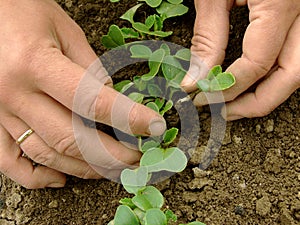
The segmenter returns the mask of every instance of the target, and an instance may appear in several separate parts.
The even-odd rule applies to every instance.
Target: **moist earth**
[[[188,166],[183,172],[175,175],[157,184],[165,197],[165,206],[175,212],[178,217],[178,224],[196,220],[201,221],[209,225],[279,224],[286,225],[295,225],[300,223],[300,142],[299,138],[300,118],[299,106],[300,94],[297,90],[289,99],[270,114],[262,118],[248,119],[243,119],[226,124],[225,138],[217,155],[204,171],[198,167],[206,147],[210,145],[209,140],[212,125],[212,118],[209,107],[197,108],[200,122],[200,134],[198,145],[193,151],[192,157]],[[105,180],[85,180],[69,176],[66,187],[59,189],[26,190],[1,174],[0,184],[1,190],[0,199],[0,225],[55,225],[59,224],[76,225],[106,224],[112,219],[120,198],[128,196],[120,184]],[[107,50],[101,45],[100,38],[107,33],[109,25],[114,23],[120,26],[129,25],[119,18],[126,10],[135,5],[136,1],[128,0],[117,3],[111,3],[107,0],[56,0],[66,11],[83,29],[91,46],[99,57]],[[230,39],[225,60],[223,66],[225,68],[241,55],[242,38],[248,23],[248,11],[246,7],[240,7],[233,10],[230,17]],[[190,9],[187,15],[167,21],[166,30],[173,30],[174,34],[165,40],[186,47],[190,47],[195,13],[192,0],[188,0],[184,2]],[[140,73],[140,67],[133,65],[125,68],[113,76],[114,81],[122,80]],[[180,127],[180,122],[177,113],[174,109],[167,117],[169,125]],[[137,18],[143,19],[149,11],[142,11],[137,14]],[[221,120],[217,114],[213,116],[217,121]],[[188,137],[183,137],[187,143],[189,143]]]

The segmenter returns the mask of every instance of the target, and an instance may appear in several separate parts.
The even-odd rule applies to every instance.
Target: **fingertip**
[[[192,91],[196,90],[196,82],[198,82],[194,79],[188,74],[186,74],[186,75],[182,81],[180,85],[181,85],[182,89],[187,92],[192,92]]]
[[[149,132],[151,136],[157,136],[161,135],[165,132],[166,128],[166,123],[164,119],[162,118],[155,118],[151,120],[149,126]]]

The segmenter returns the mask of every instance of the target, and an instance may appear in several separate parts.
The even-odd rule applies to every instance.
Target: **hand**
[[[236,5],[243,5],[247,3],[250,11],[249,17],[250,23],[246,31],[243,42],[243,55],[233,63],[227,70],[233,73],[236,77],[236,85],[222,93],[227,104],[222,111],[222,116],[228,120],[239,119],[245,117],[260,117],[268,114],[289,97],[294,91],[300,87],[300,65],[299,61],[300,55],[300,1],[294,0],[288,0],[284,1],[278,0],[261,1],[257,0],[241,0],[237,1],[219,0],[195,0],[195,5],[197,13],[194,29],[194,35],[191,49],[192,53],[191,66],[186,76],[182,82],[182,87],[189,91],[194,90],[196,81],[206,76],[207,69],[217,64],[222,64],[228,40],[229,28],[229,12],[235,2]],[[194,100],[195,105],[202,105],[219,102],[219,94],[211,93],[200,93]],[[255,91],[249,91],[249,87],[255,85]],[[203,68],[200,72],[198,68]]]
[[[160,135],[165,130],[165,122],[162,117],[146,107],[135,103],[111,88],[112,83],[110,78],[88,43],[83,32],[53,0],[9,0],[1,2],[0,9],[0,44],[0,171],[25,187],[29,188],[60,187],[64,186],[66,180],[65,174],[86,178],[99,178],[103,175],[118,173],[126,166],[136,164],[141,156],[139,152],[126,146],[104,133],[84,126],[78,115],[110,125],[113,125],[120,130],[129,133],[145,135]],[[35,131],[19,145],[14,142],[30,127]],[[74,96],[78,93],[77,87],[81,84],[80,91],[86,91],[73,105]],[[95,133],[100,138],[96,140],[89,138],[89,134]],[[87,82],[79,83],[83,77],[89,73]],[[115,113],[122,116],[122,121],[115,117]],[[72,123],[77,125],[77,129],[74,133]],[[39,166],[33,166],[31,160],[39,164]],[[79,149],[79,145],[84,146],[84,149]],[[86,69],[93,63],[93,67]],[[22,157],[23,153],[29,157]],[[72,119],[72,110],[74,114]]]

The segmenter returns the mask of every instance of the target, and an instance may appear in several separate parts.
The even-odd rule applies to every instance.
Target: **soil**
[[[211,115],[208,108],[199,109],[200,129],[201,134],[198,145],[187,169],[158,184],[166,199],[165,205],[177,214],[179,223],[184,223],[195,220],[199,220],[209,225],[219,225],[274,224],[291,225],[300,224],[300,112],[299,108],[300,94],[297,90],[289,99],[269,115],[262,118],[244,119],[227,124],[226,135],[219,153],[205,171],[198,168],[199,161],[197,157],[204,149],[210,133],[211,125]],[[107,180],[84,180],[69,176],[65,188],[57,189],[26,190],[2,175],[0,182],[1,189],[0,200],[1,213],[0,218],[0,225],[39,225],[56,224],[77,225],[106,224],[112,219],[120,198],[128,196],[121,185]],[[100,40],[102,35],[106,34],[110,24],[114,23],[123,26],[127,23],[118,19],[127,9],[136,4],[136,0],[127,0],[120,3],[111,3],[107,0],[58,0],[58,2],[83,29],[87,36],[89,42],[99,57],[107,50],[101,44]],[[248,23],[248,12],[246,7],[233,9],[231,16],[230,40],[224,65],[225,68],[241,54],[242,38]],[[168,21],[166,29],[174,30],[174,35],[166,40],[189,48],[192,33],[195,14],[192,1],[188,0],[184,2],[190,9],[189,13],[182,17]],[[134,67],[129,67],[124,77],[131,73],[135,74]],[[179,123],[173,120],[173,125]],[[143,18],[142,12],[139,16]]]

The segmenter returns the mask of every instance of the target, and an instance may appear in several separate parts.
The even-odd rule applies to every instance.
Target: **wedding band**
[[[16,141],[16,144],[19,145],[24,141],[32,134],[34,133],[34,130],[30,128],[31,129],[29,129],[22,134]]]

